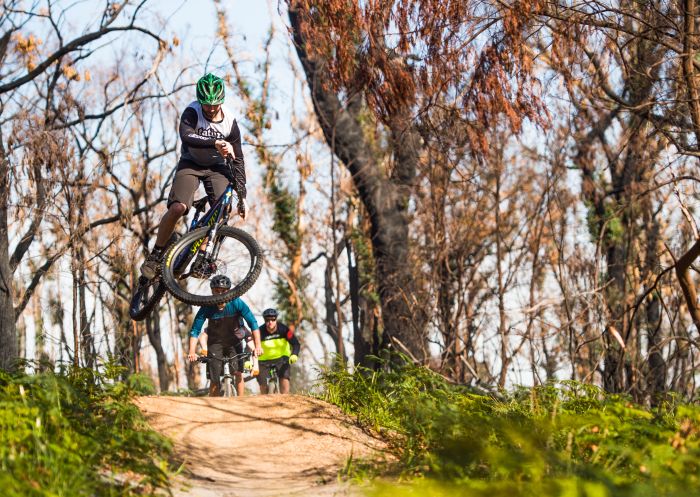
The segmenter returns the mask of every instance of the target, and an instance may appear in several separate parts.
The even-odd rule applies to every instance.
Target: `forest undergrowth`
[[[390,372],[359,369],[352,373],[339,370],[327,370],[322,373],[322,397],[356,418],[362,426],[388,440],[392,457],[382,461],[348,461],[346,471],[351,477],[375,480],[370,495],[471,496],[508,497],[527,496],[550,497],[700,496],[700,406],[685,403],[671,395],[652,408],[637,405],[624,396],[607,394],[596,386],[569,381],[493,394],[479,392],[451,384],[430,370],[406,363]]]
[[[149,428],[142,414],[132,402],[133,396],[141,392],[144,382],[140,375],[135,375],[127,382],[117,381],[122,372],[120,368],[108,365],[102,375],[88,369],[71,369],[64,374],[42,373],[33,375],[0,373],[0,485],[2,495],[8,497],[50,496],[137,496],[166,494],[170,470],[168,457],[171,452],[170,442]]]

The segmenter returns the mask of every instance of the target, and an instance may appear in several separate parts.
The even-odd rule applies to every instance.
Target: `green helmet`
[[[205,105],[221,105],[224,101],[224,80],[210,73],[208,73],[198,80],[196,86],[196,95],[199,103]]]

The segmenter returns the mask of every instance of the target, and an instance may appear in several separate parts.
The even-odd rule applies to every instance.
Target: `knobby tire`
[[[132,320],[140,321],[148,317],[164,295],[166,288],[159,276],[152,281],[140,276],[137,285],[130,302],[129,313]],[[142,298],[144,292],[149,288],[155,287],[153,294],[144,301]]]
[[[162,277],[158,276],[152,280],[139,276],[138,281],[130,302],[129,313],[132,320],[140,321],[148,317],[165,294],[166,288],[162,281]],[[153,294],[143,302],[141,297],[144,291],[148,288],[155,287]],[[166,244],[169,246],[179,237],[179,233],[173,233]]]

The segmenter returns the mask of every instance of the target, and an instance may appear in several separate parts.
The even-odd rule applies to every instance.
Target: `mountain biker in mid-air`
[[[258,330],[261,342],[263,354],[258,356],[259,364],[259,372],[257,379],[262,394],[268,394],[267,382],[271,366],[275,364],[280,380],[280,393],[285,394],[289,393],[290,387],[290,365],[297,361],[300,350],[300,342],[294,334],[294,329],[277,322],[278,313],[276,309],[270,308],[263,311],[264,324]]]
[[[226,157],[233,157],[233,175],[231,179],[239,198],[238,212],[244,219],[246,214],[246,179],[243,155],[241,145],[241,134],[232,110],[224,105],[224,80],[208,72],[196,82],[196,100],[188,105],[180,117],[179,132],[182,141],[181,155],[168,199],[167,210],[160,223],[154,247],[141,268],[142,275],[151,280],[157,275],[164,251],[178,221],[192,206],[199,183],[203,182],[211,205],[222,195],[229,183],[229,173],[226,163]]]
[[[194,362],[197,358],[195,350],[204,322],[208,319],[208,357],[221,358],[243,353],[245,336],[240,321],[241,316],[253,331],[254,353],[257,357],[262,354],[257,322],[249,307],[238,297],[228,303],[215,306],[204,306],[199,309],[194,319],[190,333],[188,359]],[[219,360],[213,360],[206,363],[209,369],[210,381],[209,396],[218,396],[222,393],[220,379],[223,369],[223,362]],[[212,277],[210,284],[213,294],[223,293],[231,288],[231,280],[222,274]],[[244,363],[242,358],[234,365],[237,391],[239,397],[243,395],[245,386],[242,374]]]

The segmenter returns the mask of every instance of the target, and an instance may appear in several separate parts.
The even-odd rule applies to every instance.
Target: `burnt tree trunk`
[[[348,273],[351,307],[353,334],[354,360],[355,365],[359,365],[371,367],[373,361],[370,361],[369,357],[372,353],[372,342],[371,329],[361,326],[360,287],[360,280],[358,262],[352,246],[351,238],[346,238],[346,251],[348,262]]]
[[[166,355],[163,348],[161,339],[160,316],[159,312],[155,312],[150,315],[146,321],[146,329],[149,340],[154,349],[156,354],[158,370],[160,391],[165,392],[169,390],[170,374]]]
[[[342,341],[342,336],[338,334],[339,329],[336,299],[333,287],[334,264],[338,261],[336,259],[329,257],[326,260],[326,267],[324,273],[324,291],[325,317],[324,321],[326,326],[326,331],[333,341],[337,355],[343,362],[347,362],[347,358],[345,352]]]
[[[75,251],[78,258],[77,262],[79,265],[77,272],[79,316],[79,327],[81,351],[83,358],[84,366],[91,369],[95,367],[97,362],[96,353],[93,336],[90,329],[90,319],[88,318],[86,298],[86,285],[87,285],[85,264],[86,264],[83,246]]]
[[[0,369],[9,370],[14,369],[17,358],[18,350],[13,299],[12,272],[10,266],[8,223],[9,186],[9,164],[5,152],[3,139],[0,134]]]
[[[415,298],[416,283],[409,260],[409,236],[407,210],[410,197],[410,183],[414,179],[420,150],[419,136],[411,119],[410,108],[399,107],[387,121],[391,136],[391,145],[394,152],[395,166],[390,176],[385,173],[372,155],[361,124],[362,97],[357,94],[348,98],[347,105],[343,104],[337,94],[328,87],[328,74],[323,61],[316,59],[307,49],[313,41],[305,38],[301,25],[299,5],[291,2],[289,15],[295,47],[305,73],[317,117],[325,138],[332,150],[348,169],[371,222],[371,237],[376,266],[376,273],[384,326],[385,342],[400,342],[399,350],[407,349],[416,360],[423,361],[428,356],[424,326],[426,318]]]

